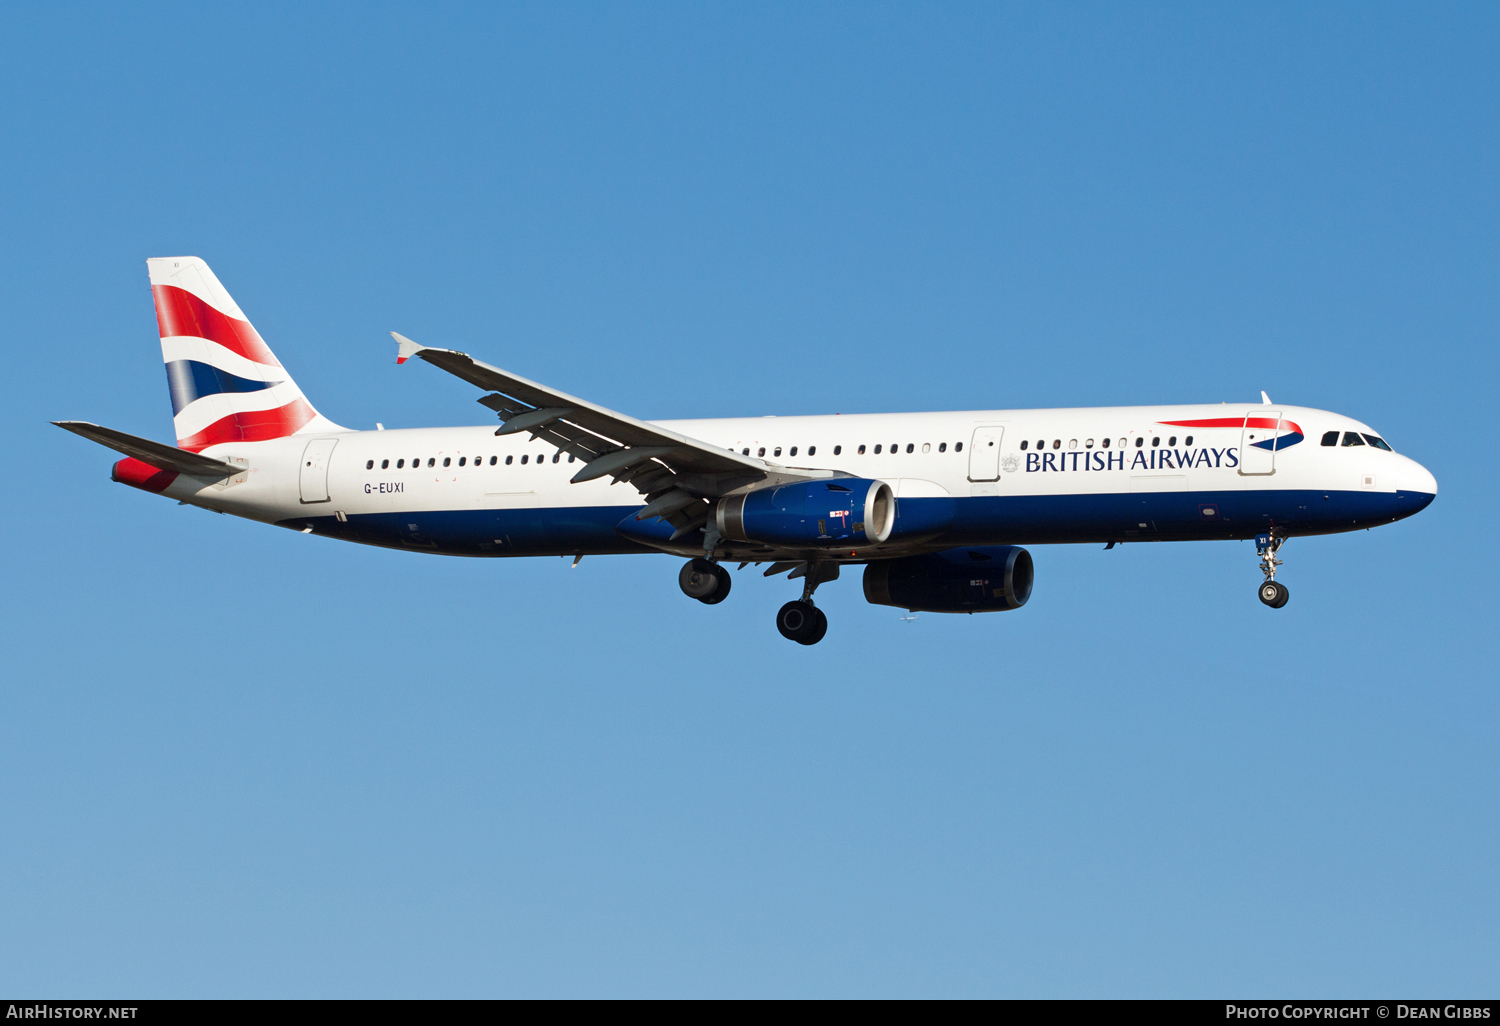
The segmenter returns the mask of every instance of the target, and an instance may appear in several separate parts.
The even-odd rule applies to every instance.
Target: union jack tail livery
[[[302,434],[344,430],[318,414],[202,258],[186,256],[148,259],[147,264],[158,321],[179,448],[196,452],[221,443],[260,441]]]

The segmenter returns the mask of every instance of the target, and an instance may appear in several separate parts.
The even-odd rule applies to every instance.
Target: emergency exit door
[[[299,474],[301,501],[305,503],[317,503],[330,501],[327,483],[331,454],[337,443],[337,439],[325,439],[310,440],[304,451]]]
[[[982,426],[975,429],[970,444],[969,468],[968,479],[973,482],[996,481],[1000,476],[1001,443],[1003,436],[1003,426]]]

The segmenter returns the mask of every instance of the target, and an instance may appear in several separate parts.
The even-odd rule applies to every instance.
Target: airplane
[[[1200,405],[641,421],[479,361],[461,351],[423,346],[395,332],[398,365],[416,358],[484,390],[477,401],[498,415],[499,425],[352,431],[317,412],[203,259],[166,256],[147,260],[176,430],[175,447],[79,420],[53,423],[122,453],[111,479],[186,504],[321,536],[413,552],[472,557],[569,556],[663,553],[684,558],[678,581],[685,596],[713,606],[726,600],[733,582],[725,564],[770,564],[763,574],[802,580],[802,594],[779,609],[775,623],[783,637],[806,646],[822,641],[829,625],[813,594],[847,567],[861,566],[866,601],[916,612],[969,613],[1019,609],[1032,595],[1036,568],[1025,545],[1254,539],[1263,579],[1257,595],[1271,609],[1287,605],[1289,590],[1275,577],[1287,539],[1368,529],[1412,516],[1434,501],[1436,478],[1367,425],[1337,413],[1271,402]]]

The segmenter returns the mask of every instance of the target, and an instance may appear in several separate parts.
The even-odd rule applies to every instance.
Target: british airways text
[[[1206,448],[1190,449],[1106,450],[1055,452],[1031,452],[1026,454],[1026,472],[1135,470],[1188,469],[1200,467],[1235,468],[1239,463],[1237,450],[1232,447],[1224,449]]]

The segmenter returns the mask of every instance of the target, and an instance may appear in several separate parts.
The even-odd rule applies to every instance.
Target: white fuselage
[[[888,482],[899,500],[958,499],[962,530],[938,543],[1246,537],[1278,521],[1290,533],[1326,533],[1388,522],[1419,510],[1437,492],[1434,478],[1418,462],[1371,444],[1341,445],[1346,432],[1372,437],[1372,428],[1343,416],[1303,407],[1246,405],[1174,406],[743,418],[660,422],[663,427],[783,467],[820,469]],[[571,551],[642,551],[638,542],[604,529],[644,502],[632,489],[602,480],[570,484],[581,465],[542,442],[480,426],[327,433],[212,446],[204,454],[243,465],[246,472],[219,484],[179,476],[164,493],[213,510],[362,541],[465,554],[516,555]],[[1257,449],[1243,420],[1261,418],[1268,410],[1281,418],[1280,449]],[[419,528],[422,517],[459,516],[442,530]],[[508,545],[494,524],[517,524]],[[1328,432],[1339,432],[1340,444],[1321,444]],[[1323,496],[1289,505],[1288,497]],[[365,522],[360,530],[335,527]],[[567,522],[580,524],[570,539]]]

